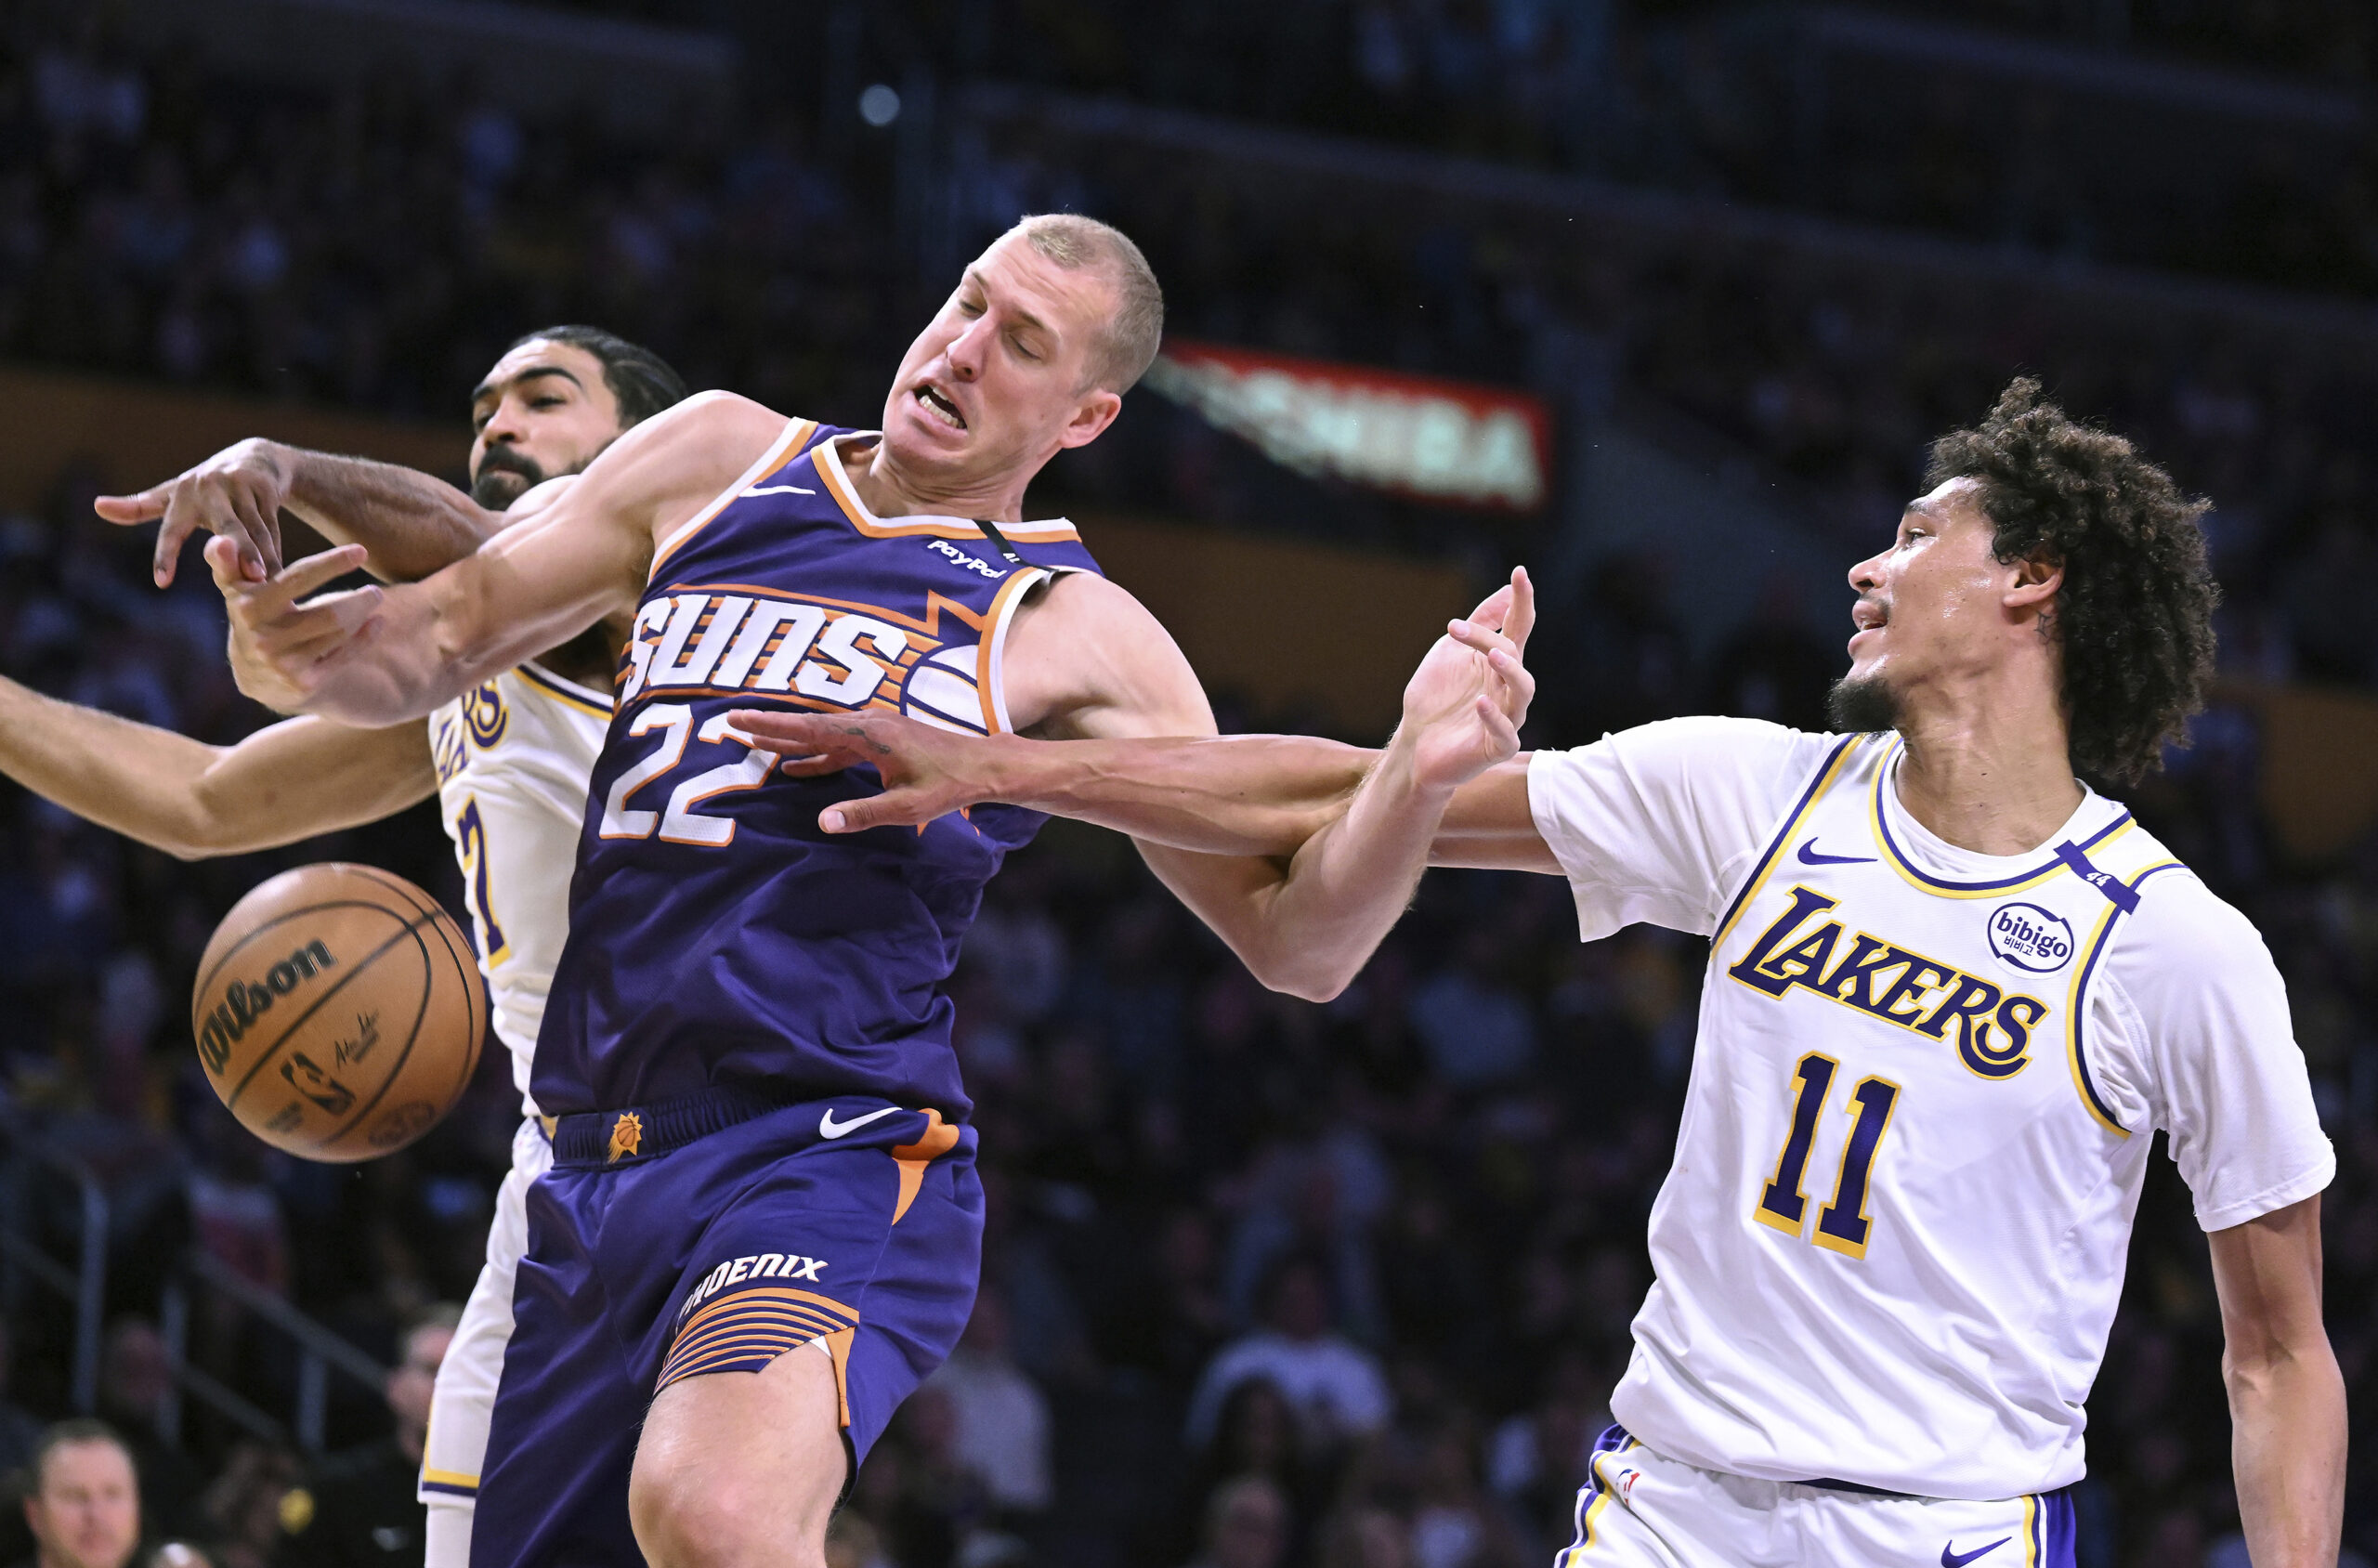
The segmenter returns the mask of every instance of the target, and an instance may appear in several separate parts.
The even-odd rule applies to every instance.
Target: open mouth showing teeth
[[[953,403],[929,386],[921,385],[914,393],[918,401],[937,418],[954,429],[963,430],[967,428],[964,419]]]
[[[1858,631],[1877,630],[1888,622],[1888,610],[1880,605],[1869,601],[1861,603],[1853,608],[1853,623]]]

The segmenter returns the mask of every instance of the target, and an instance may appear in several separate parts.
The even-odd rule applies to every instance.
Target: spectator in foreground
[[[1297,1412],[1305,1433],[1320,1447],[1380,1431],[1392,1412],[1386,1379],[1375,1357],[1335,1329],[1326,1277],[1317,1261],[1300,1255],[1285,1262],[1274,1276],[1268,1297],[1264,1326],[1225,1345],[1207,1366],[1192,1399],[1186,1431],[1192,1447],[1203,1447],[1214,1434],[1223,1404],[1233,1390],[1249,1379],[1263,1378],[1276,1386]]]
[[[291,1492],[281,1504],[281,1519],[291,1538],[280,1561],[293,1568],[344,1568],[423,1561],[425,1512],[416,1494],[434,1380],[462,1315],[457,1306],[442,1303],[426,1308],[403,1338],[401,1363],[388,1374],[385,1397],[395,1423],[391,1435],[378,1443],[323,1461],[308,1487]]]
[[[53,1425],[43,1437],[33,1462],[32,1495],[25,1501],[25,1516],[36,1544],[33,1568],[127,1568],[140,1544],[141,1514],[137,1474],[131,1451],[108,1425],[90,1419],[72,1419]]]

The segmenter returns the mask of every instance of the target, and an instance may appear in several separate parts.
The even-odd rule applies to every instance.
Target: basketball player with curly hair
[[[2104,1354],[2153,1132],[2163,1130],[2208,1235],[2224,1330],[2238,1503],[2255,1563],[2307,1568],[2337,1559],[2346,1431],[2342,1378],[2322,1325],[2319,1195],[2334,1174],[2277,968],[2252,926],[2083,776],[2117,786],[2150,772],[2200,703],[2212,669],[2214,586],[2195,503],[2124,439],[2070,419],[2017,382],[1979,425],[1943,438],[1888,546],[1855,566],[1851,669],[1833,693],[1834,735],[1719,717],[1657,722],[1573,751],[1517,758],[1422,802],[1427,833],[1374,842],[1401,872],[1366,884],[1383,904],[1405,897],[1424,862],[1535,869],[1569,880],[1587,940],[1646,921],[1710,940],[1695,1054],[1675,1161],[1650,1219],[1656,1280],[1634,1325],[1635,1352],[1582,1493],[1568,1564],[2071,1564],[2087,1397]],[[1292,856],[1365,774],[1366,754],[1294,738],[1068,743],[960,738],[882,716],[738,715],[768,743],[872,763],[887,791],[831,808],[827,830],[863,833],[996,800],[1097,821],[1184,848]],[[1350,981],[1371,949],[1316,926],[1310,952],[1322,993]],[[1508,673],[1519,650],[1481,627],[1456,634]]]

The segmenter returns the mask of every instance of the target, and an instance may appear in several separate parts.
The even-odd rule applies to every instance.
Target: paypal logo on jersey
[[[927,549],[945,557],[954,564],[988,579],[996,580],[1005,575],[999,569],[946,541],[935,539],[927,542]]]
[[[1993,909],[1987,922],[1987,940],[1993,954],[2015,968],[2037,973],[2052,973],[2066,967],[2078,948],[2071,922],[2038,905],[2018,901]]]

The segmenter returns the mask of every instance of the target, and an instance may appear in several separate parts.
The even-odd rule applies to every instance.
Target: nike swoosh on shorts
[[[837,1139],[882,1117],[897,1114],[902,1107],[890,1106],[839,1123],[835,1122],[834,1114],[830,1107],[822,1114],[819,1125],[820,1135],[828,1140]]]
[[[1960,1554],[1953,1551],[1953,1540],[1944,1546],[1940,1558],[1941,1568],[1960,1568],[2006,1544],[2012,1536],[2002,1538],[1976,1550]]]

